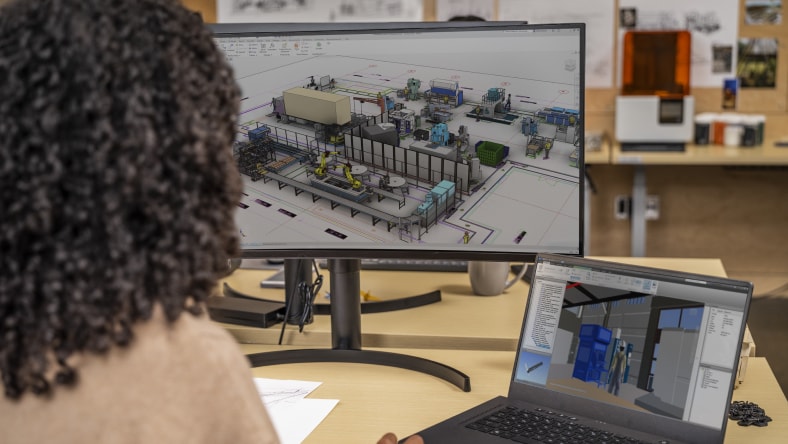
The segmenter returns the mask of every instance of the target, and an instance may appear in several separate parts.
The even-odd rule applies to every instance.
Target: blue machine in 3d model
[[[612,331],[599,325],[593,324],[582,324],[580,328],[578,336],[579,342],[572,376],[583,381],[597,383],[598,387],[606,384],[607,375],[606,358],[608,346],[612,339]]]
[[[428,90],[429,96],[428,101],[436,103],[442,103],[457,107],[463,104],[463,90],[459,88],[459,83],[452,80],[435,79],[430,81],[430,87]]]

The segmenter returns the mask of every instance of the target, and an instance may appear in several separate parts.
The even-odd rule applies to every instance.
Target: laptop
[[[559,255],[539,254],[536,259],[508,393],[419,432],[427,443],[580,442],[597,435],[599,442],[702,443],[723,442],[729,406],[737,374],[738,362],[753,288],[750,282]]]

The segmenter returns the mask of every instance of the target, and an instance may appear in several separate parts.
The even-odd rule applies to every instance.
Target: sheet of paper
[[[379,0],[375,1],[359,0],[217,0],[217,22],[222,23],[287,22],[361,22],[392,21],[421,21],[423,17],[423,0]]]
[[[311,381],[286,380],[263,378],[254,378],[254,383],[266,406],[270,406],[280,402],[304,398],[317,388],[322,383]]]
[[[337,404],[339,400],[304,398],[320,386],[320,382],[292,380],[283,380],[263,378],[254,378],[254,382],[280,438],[281,444],[300,444],[327,416]]]
[[[614,34],[615,5],[613,0],[553,0],[549,1],[539,0],[499,0],[498,19],[503,21],[516,20],[523,20],[533,24],[550,23],[574,23],[579,22],[586,23],[586,88],[609,88],[613,86]]]
[[[301,444],[308,436],[328,415],[337,404],[339,400],[306,398],[278,404],[268,409],[269,415],[277,431],[281,444]]]

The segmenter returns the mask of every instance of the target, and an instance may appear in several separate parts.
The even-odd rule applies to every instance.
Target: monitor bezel
[[[477,30],[484,29],[507,30],[569,29],[574,28],[580,31],[579,61],[584,71],[586,60],[586,36],[584,23],[529,24],[522,21],[475,22],[357,22],[341,23],[337,22],[237,23],[217,23],[206,26],[218,37],[308,35],[330,32],[339,34],[366,33],[390,33],[397,30],[406,33],[429,32],[450,32],[460,30]],[[389,244],[384,248],[378,248],[378,244],[370,243],[368,248],[337,248],[301,245],[284,248],[241,249],[241,258],[317,258],[350,259],[383,258],[437,260],[475,260],[532,262],[539,253],[559,253],[547,250],[515,252],[480,249],[469,250],[441,249],[441,245],[414,248],[406,246],[402,248],[392,248]],[[577,161],[578,175],[579,216],[577,253],[560,253],[569,256],[583,257],[585,253],[585,155],[584,151],[585,119],[585,76],[581,76],[579,92],[580,97],[579,114],[582,118],[577,126],[580,144]]]

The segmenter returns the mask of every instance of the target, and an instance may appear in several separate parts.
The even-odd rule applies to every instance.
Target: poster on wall
[[[688,30],[692,33],[691,80],[691,87],[720,87],[725,79],[735,75],[739,4],[738,0],[661,0],[657,2],[649,0],[619,0],[619,43],[627,30]],[[620,72],[618,72],[618,84],[621,85]]]
[[[455,17],[471,16],[481,18],[487,21],[496,20],[494,6],[494,0],[437,0],[435,4],[436,10],[436,21],[447,21]]]
[[[287,22],[362,22],[391,21],[421,21],[423,17],[423,0],[217,0],[217,22],[222,23]]]
[[[582,22],[586,23],[586,88],[609,88],[613,86],[614,28],[615,5],[613,0],[554,0],[550,1],[538,0],[499,0],[499,20],[524,20],[530,23],[557,23]]]

